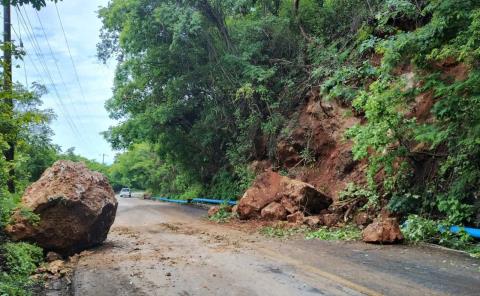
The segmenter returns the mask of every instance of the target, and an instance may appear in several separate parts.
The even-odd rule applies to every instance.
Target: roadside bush
[[[35,281],[29,278],[31,275],[42,261],[43,253],[42,249],[36,246],[26,243],[13,243],[9,242],[0,246],[0,295],[18,296],[31,295],[30,289],[35,285]]]
[[[3,229],[10,222],[11,212],[18,206],[19,196],[5,193],[0,195],[0,295],[17,296],[31,295],[30,291],[35,282],[29,278],[42,261],[43,255],[43,250],[36,246],[26,243],[16,243],[8,242],[3,235]],[[34,223],[38,221],[39,217],[26,209],[22,209],[20,213]]]
[[[4,193],[0,192],[0,229],[2,229],[7,225],[9,221],[11,216],[12,210],[16,207],[19,200],[19,196],[17,195],[13,195],[6,193]]]
[[[421,217],[417,215],[410,215],[402,227],[402,231],[407,241],[414,243],[425,242],[434,242],[434,240],[438,239],[439,234],[440,234],[438,222]]]
[[[455,233],[449,230],[450,226],[446,221],[438,221],[432,220],[415,215],[410,215],[402,227],[402,231],[407,241],[414,244],[423,242],[439,244],[443,246],[468,252],[473,257],[480,257],[480,243],[476,242],[470,235],[464,231],[462,231]]]

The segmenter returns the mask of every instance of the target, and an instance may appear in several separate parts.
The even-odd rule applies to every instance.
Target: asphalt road
[[[120,199],[117,218],[107,241],[104,245],[81,256],[73,277],[73,294],[78,296],[151,295],[359,295],[480,295],[480,261],[464,255],[435,249],[403,246],[385,246],[367,245],[360,242],[328,242],[317,240],[307,241],[300,237],[287,240],[269,239],[257,234],[238,230],[230,226],[214,224],[205,219],[206,211],[196,208],[135,199]]]

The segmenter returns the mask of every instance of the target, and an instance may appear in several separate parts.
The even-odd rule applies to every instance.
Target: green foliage
[[[41,8],[46,6],[46,0],[2,0],[3,4],[8,3],[13,6],[18,5],[31,5],[38,10],[42,9]],[[60,0],[51,0],[51,1],[56,3],[57,2],[62,1]]]
[[[275,224],[277,225],[264,227],[260,229],[260,233],[268,237],[279,238],[288,238],[288,237],[302,233],[303,233],[308,229],[305,227],[293,227],[286,225],[288,224],[280,223]]]
[[[356,98],[359,93],[359,89],[361,86],[367,79],[375,77],[376,69],[367,61],[359,67],[345,66],[334,72],[332,76],[325,80],[325,81],[322,85],[322,92],[325,96],[325,100],[337,100],[344,103],[351,103]]]
[[[343,228],[332,228],[322,227],[316,230],[311,230],[304,226],[298,227],[291,227],[286,224],[282,223],[277,223],[276,225],[264,227],[260,230],[260,233],[268,237],[281,238],[287,238],[299,234],[304,234],[306,239],[336,240],[347,240],[345,241],[358,240],[361,236],[361,231],[356,227],[349,225]]]
[[[5,189],[4,188],[2,193],[2,188],[0,188],[0,229],[3,229],[10,222],[10,218],[13,210],[16,208],[18,203],[20,199],[20,196],[7,193]]]
[[[359,240],[361,237],[361,230],[354,226],[350,225],[341,228],[332,228],[322,227],[317,230],[311,231],[306,233],[306,239],[334,240],[341,240],[348,241]]]
[[[163,165],[151,146],[147,144],[138,144],[132,146],[128,151],[117,156],[113,164],[109,169],[109,175],[111,179],[111,183],[115,190],[119,190],[123,187],[128,187],[143,190],[150,190],[155,193],[158,193],[159,189],[157,183],[162,182],[158,179],[159,171],[166,169],[164,163]]]
[[[473,215],[472,203],[478,198],[478,187],[480,183],[479,135],[480,118],[475,110],[479,108],[479,87],[480,79],[478,63],[479,25],[479,3],[475,1],[415,1],[388,0],[376,16],[377,23],[371,32],[375,40],[376,52],[383,55],[381,66],[377,70],[378,78],[364,90],[360,91],[352,103],[357,112],[365,114],[366,124],[358,125],[348,131],[347,136],[355,141],[353,151],[356,159],[369,158],[368,180],[370,188],[383,192],[391,197],[390,208],[402,213],[434,213],[453,224],[470,222]],[[431,95],[435,103],[431,112],[435,120],[418,119],[410,115],[417,99],[425,94]],[[447,73],[448,69],[442,65],[449,61],[466,69],[465,78],[453,76]],[[438,163],[439,167],[428,174],[419,174],[424,166],[433,162]],[[384,182],[380,185],[374,180],[378,173],[384,174]],[[397,74],[407,65],[413,74]],[[424,148],[420,150],[416,148],[419,144]]]
[[[33,145],[42,146],[43,143],[34,144],[36,141],[32,138],[39,138],[49,131],[47,125],[54,117],[51,110],[40,110],[41,103],[40,97],[45,93],[44,87],[33,83],[31,90],[26,90],[22,85],[14,84],[13,94],[15,97],[15,108],[12,110],[7,100],[0,100],[0,147],[3,153],[8,147],[7,142],[13,142],[17,145],[16,157],[15,161],[7,162],[2,152],[0,159],[0,188],[6,187],[7,175],[9,170],[16,169],[18,172],[15,179],[16,187],[21,190],[27,185],[32,173],[29,169],[33,166],[31,161],[35,156],[31,157],[28,153],[33,152],[33,154],[38,156],[37,151],[32,151],[31,149]],[[2,95],[7,96],[5,95],[2,90]]]
[[[362,200],[366,200],[367,202],[366,206],[377,206],[378,204],[379,198],[378,194],[374,191],[368,189],[357,185],[353,183],[348,183],[345,189],[339,193],[339,200],[342,201],[357,199]]]
[[[421,217],[417,215],[410,215],[404,224],[404,227],[402,227],[402,232],[405,236],[406,240],[414,243],[423,242],[433,242],[440,234],[438,222]]]
[[[230,173],[226,170],[221,170],[213,177],[210,189],[207,194],[212,197],[220,199],[224,199],[231,200],[236,198],[242,195],[246,189],[250,186],[254,178],[253,174],[248,168],[242,167],[238,167],[235,174],[239,177],[236,177]]]
[[[43,250],[36,246],[26,243],[6,243],[0,246],[0,295],[31,295],[30,289],[36,283],[28,277],[35,271],[35,270],[42,261],[43,257]]]
[[[233,213],[232,212],[228,205],[221,205],[219,211],[210,217],[209,216],[209,220],[213,221],[217,223],[225,223],[229,221],[231,219],[235,217],[235,214]]]
[[[33,273],[40,262],[42,262],[43,256],[43,250],[36,246],[26,243],[7,243],[2,246],[3,261],[5,259],[5,268],[12,274],[23,276],[28,276]]]
[[[121,123],[104,134],[115,148],[128,150],[118,158],[111,172],[115,185],[144,188],[166,195],[186,198],[207,195],[222,198],[238,197],[254,177],[248,166],[253,160],[270,160],[272,164],[278,164],[276,145],[279,137],[290,134],[288,123],[304,100],[320,90],[321,99],[338,101],[343,107],[352,107],[352,115],[362,118],[361,123],[348,130],[345,137],[354,141],[353,154],[356,160],[366,159],[367,167],[367,187],[348,186],[340,195],[342,199],[366,199],[368,206],[388,206],[392,210],[407,215],[412,213],[444,220],[449,224],[474,223],[475,204],[480,196],[480,112],[480,71],[478,62],[480,55],[480,5],[479,1],[427,0],[380,0],[300,1],[297,8],[289,1],[235,1],[113,0],[99,12],[103,25],[98,54],[103,61],[115,56],[118,62],[113,97],[105,104],[112,117]],[[318,157],[309,145],[298,149],[303,165],[315,165]],[[430,114],[420,114],[422,99],[433,104]]]
[[[429,198],[424,198],[420,195],[409,192],[393,192],[388,204],[388,208],[393,212],[405,215],[411,213],[419,212],[418,209],[421,209],[420,213],[422,214],[431,212],[436,206],[436,202]]]
[[[423,242],[433,243],[437,243],[443,246],[469,252],[474,257],[478,256],[480,249],[480,244],[464,231],[460,231],[459,233],[454,233],[449,230],[449,225],[447,221],[438,221],[432,220],[415,215],[410,215],[402,227],[402,231],[407,241],[415,244]]]
[[[19,210],[19,214],[24,218],[31,224],[35,226],[39,224],[40,220],[40,216],[36,214],[31,210],[27,208],[23,207],[22,206]]]
[[[147,143],[155,148],[155,152],[162,161],[162,167],[159,171],[156,191],[172,195],[215,194],[219,197],[237,197],[252,178],[246,168],[249,161],[257,158],[263,133],[268,138],[267,142],[274,145],[274,140],[285,121],[285,108],[291,104],[290,91],[286,86],[287,81],[298,78],[297,69],[291,61],[296,59],[300,48],[298,34],[290,27],[289,18],[272,12],[279,12],[279,6],[262,3],[252,3],[225,5],[217,1],[183,1],[171,1],[132,0],[128,1],[113,1],[99,12],[103,22],[102,41],[99,45],[99,57],[105,60],[112,56],[119,56],[119,61],[115,82],[114,96],[106,105],[113,118],[122,119],[123,123],[110,129],[105,135],[115,148],[131,148],[135,143]]]
[[[300,157],[304,165],[310,165],[314,164],[316,160],[314,155],[313,154],[312,150],[307,147],[300,152]]]

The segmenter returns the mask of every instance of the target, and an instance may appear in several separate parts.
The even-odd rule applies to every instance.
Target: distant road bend
[[[120,199],[118,216],[106,243],[89,255],[81,257],[74,273],[72,293],[79,296],[169,295],[339,295],[480,295],[480,273],[478,261],[459,254],[428,248],[415,248],[403,246],[377,246],[354,242],[328,242],[298,238],[285,241],[265,238],[257,234],[251,234],[222,225],[213,224],[204,218],[206,211],[197,208],[135,199]]]

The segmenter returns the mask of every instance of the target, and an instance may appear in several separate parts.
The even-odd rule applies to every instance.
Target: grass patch
[[[465,251],[469,253],[470,256],[474,258],[480,259],[480,243],[478,243],[467,247],[465,250]]]
[[[304,233],[308,229],[305,227],[289,227],[282,223],[278,223],[277,225],[264,227],[260,229],[260,233],[265,236],[269,237],[280,238],[284,238],[292,236],[300,233]]]
[[[236,214],[232,212],[230,207],[225,205],[222,205],[219,211],[209,218],[209,220],[218,223],[225,223],[232,219],[232,218],[236,217]]]
[[[15,243],[7,242],[0,246],[0,295],[21,296],[27,296],[32,294],[31,291],[36,282],[30,278],[43,259],[43,253],[42,249],[34,245],[26,243]]]
[[[337,240],[351,241],[361,239],[361,230],[354,226],[349,225],[343,228],[332,228],[322,227],[316,230],[312,230],[305,226],[295,227],[291,227],[284,223],[279,223],[273,226],[263,227],[260,231],[261,234],[269,237],[282,238],[286,238],[298,234],[305,234],[305,239]]]
[[[335,240],[352,241],[361,239],[361,230],[354,226],[349,225],[342,228],[332,228],[322,227],[317,230],[307,232],[305,236],[306,239]]]

